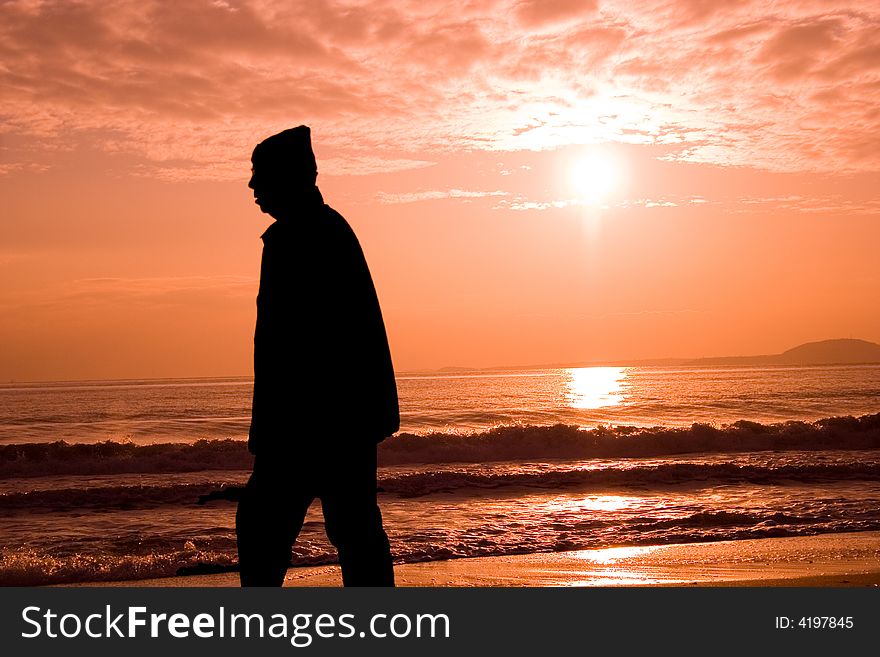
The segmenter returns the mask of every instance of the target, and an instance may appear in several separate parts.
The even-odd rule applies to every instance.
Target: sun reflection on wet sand
[[[566,395],[569,406],[580,409],[597,409],[622,404],[624,400],[623,387],[623,382],[626,378],[628,368],[622,367],[589,367],[587,368],[573,368],[566,370],[570,378],[566,383],[568,388]]]
[[[570,573],[577,576],[560,584],[567,586],[605,586],[609,584],[633,586],[649,586],[658,584],[661,580],[639,559],[649,555],[664,546],[640,546],[636,547],[619,547],[578,551],[571,556],[581,559],[597,566],[607,566],[603,568],[590,568],[586,573]]]
[[[660,546],[634,546],[632,547],[617,547],[602,549],[586,550],[578,551],[574,556],[579,559],[590,561],[595,563],[610,564],[623,560],[630,559],[646,555],[657,550]]]

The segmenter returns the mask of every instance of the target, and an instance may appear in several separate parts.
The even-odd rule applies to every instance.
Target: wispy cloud
[[[726,210],[730,212],[754,212],[756,208],[812,214],[826,214],[835,216],[856,215],[871,215],[880,216],[880,199],[854,199],[841,196],[810,196],[791,195],[782,197],[742,197],[734,204],[730,204]]]
[[[579,199],[532,199],[521,196],[498,201],[493,210],[540,211],[578,207],[585,207],[606,211],[640,208],[684,208],[688,206],[702,206],[711,204],[725,213],[752,214],[756,212],[776,212],[841,216],[880,216],[880,199],[863,198],[859,199],[838,195],[800,195],[793,194],[784,196],[747,196],[731,198],[707,198],[700,196],[623,199],[619,201],[598,205]]]
[[[526,199],[521,197],[518,197],[510,201],[504,200],[498,202],[492,209],[499,210],[526,211],[540,211],[554,209],[561,209],[577,205],[583,205],[582,201],[575,199],[539,201]]]
[[[345,157],[325,158],[320,161],[320,174],[325,175],[368,175],[426,168],[436,165],[431,161],[400,158],[394,159],[352,154]]]
[[[613,209],[623,209],[637,207],[650,208],[667,207],[678,207],[682,201],[677,202],[669,199],[644,199],[624,200],[619,202],[598,204],[580,199],[532,200],[522,197],[517,197],[512,200],[500,200],[493,209],[500,210],[525,211],[535,210],[539,211],[577,207],[583,207],[593,210],[600,210],[605,211]],[[707,202],[701,199],[697,201],[690,200],[690,202]]]
[[[431,200],[446,199],[450,198],[457,199],[470,199],[492,197],[507,196],[509,193],[500,190],[490,191],[478,191],[455,189],[447,190],[429,190],[406,193],[395,193],[379,192],[376,197],[382,203],[390,204],[409,203]]]

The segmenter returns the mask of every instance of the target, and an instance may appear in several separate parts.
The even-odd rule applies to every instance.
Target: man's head
[[[268,137],[255,147],[252,157],[252,175],[248,186],[254,191],[255,201],[263,211],[277,218],[279,214],[284,214],[286,210],[295,206],[297,197],[314,187],[317,175],[316,159],[312,150],[309,127],[302,125]]]

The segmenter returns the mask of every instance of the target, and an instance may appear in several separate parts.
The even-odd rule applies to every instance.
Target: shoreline
[[[561,586],[614,587],[694,586],[749,587],[785,586],[818,587],[880,587],[880,530],[808,536],[625,547],[454,559],[395,565],[396,584],[405,587],[538,587]],[[68,587],[239,587],[238,572],[110,582],[78,583],[59,585]],[[342,585],[338,565],[289,568],[284,587],[337,587]]]

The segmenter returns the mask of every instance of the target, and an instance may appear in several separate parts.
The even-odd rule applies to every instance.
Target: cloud
[[[582,201],[576,199],[554,200],[540,201],[525,199],[527,198],[518,197],[511,201],[502,200],[493,207],[494,210],[531,211],[542,211],[554,209],[561,209],[576,206],[583,205]]]
[[[583,207],[588,209],[605,211],[618,208],[623,209],[636,207],[651,208],[660,208],[677,207],[681,204],[692,203],[709,203],[702,198],[694,199],[676,199],[676,201],[664,198],[658,199],[637,199],[597,205],[580,199],[563,199],[541,200],[529,199],[518,195],[512,200],[500,200],[493,209],[500,210],[527,211],[540,211],[578,207]]]
[[[662,2],[654,8],[655,14],[666,19],[664,23],[674,28],[701,26],[713,21],[722,21],[738,17],[740,11],[752,4],[754,0],[726,0],[722,3],[715,0],[674,0],[670,2]]]
[[[376,196],[379,202],[387,204],[397,204],[418,202],[422,201],[453,198],[466,200],[478,198],[506,196],[509,194],[501,190],[489,191],[473,191],[457,189],[450,189],[448,190],[435,190],[421,191],[409,193],[393,193],[379,192]]]
[[[769,75],[776,80],[785,81],[801,77],[806,73],[812,70],[825,59],[827,51],[835,47],[844,30],[840,19],[830,18],[809,21],[780,29],[764,43],[756,58],[757,61],[770,64]]]
[[[784,211],[811,214],[823,214],[837,217],[842,216],[880,216],[880,199],[855,199],[839,195],[827,196],[813,196],[790,195],[777,197],[740,197],[735,204],[727,207],[727,212],[754,212],[755,206],[772,211]]]
[[[785,171],[875,171],[880,169],[880,112],[880,8],[863,3],[648,0],[644,3],[514,0],[457,3],[454,15],[441,0],[410,2],[339,0],[315,3],[232,0],[210,3],[163,3],[156,0],[26,1],[0,3],[0,135],[5,175],[52,165],[60,152],[86,148],[127,156],[131,173],[173,179],[238,179],[254,144],[263,136],[298,123],[312,124],[317,150],[332,153],[329,169],[353,173],[410,168],[406,163],[433,162],[444,153],[466,150],[538,150],[605,142],[677,144],[669,159]]]
[[[368,175],[426,168],[434,166],[435,162],[402,158],[396,159],[387,159],[366,155],[349,155],[345,157],[323,158],[320,164],[320,175]]]
[[[666,208],[694,209],[710,205],[717,210],[729,214],[782,213],[788,214],[823,215],[836,217],[853,216],[880,216],[880,199],[862,195],[815,193],[806,195],[801,192],[774,196],[740,196],[708,197],[697,195],[671,195],[649,198],[626,198],[611,200],[598,206],[576,198],[531,198],[524,195],[504,194],[510,198],[502,198],[493,206],[494,210],[533,211],[558,210],[568,208],[583,208],[611,212],[619,210]]]
[[[578,17],[590,16],[597,7],[597,0],[521,0],[514,5],[514,13],[522,24],[529,26],[538,26]]]

